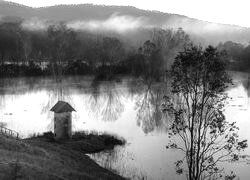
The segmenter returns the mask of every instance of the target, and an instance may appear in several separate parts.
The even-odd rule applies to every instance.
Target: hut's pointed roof
[[[59,101],[49,110],[54,112],[56,113],[71,112],[76,110],[68,103],[63,101]]]

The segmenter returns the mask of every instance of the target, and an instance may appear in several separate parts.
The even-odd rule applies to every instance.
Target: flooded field
[[[185,177],[180,176],[175,173],[174,161],[182,154],[166,149],[168,141],[168,120],[162,113],[161,109],[162,97],[169,92],[169,86],[162,83],[145,84],[141,81],[128,78],[121,80],[121,82],[93,82],[92,78],[77,76],[79,77],[67,77],[60,83],[56,83],[53,79],[47,78],[26,78],[0,79],[0,120],[1,124],[20,133],[21,137],[29,137],[30,135],[53,130],[53,112],[50,112],[50,108],[60,99],[69,102],[77,111],[72,113],[73,125],[73,131],[87,130],[92,131],[105,132],[126,138],[127,144],[123,147],[118,147],[113,150],[92,155],[89,156],[104,167],[111,169],[121,175],[133,179],[185,179]],[[250,141],[250,135],[249,131],[250,127],[250,82],[249,75],[245,73],[232,73],[234,85],[228,88],[228,94],[230,98],[224,112],[228,121],[232,122],[236,120],[237,124],[240,129],[239,134],[241,138]],[[226,171],[234,170],[239,177],[244,180],[248,179],[250,172],[249,170],[250,166],[243,163],[230,164],[226,163],[222,165]],[[247,148],[244,153],[250,154],[250,149]]]

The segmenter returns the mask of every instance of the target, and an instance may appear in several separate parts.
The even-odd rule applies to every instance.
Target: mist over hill
[[[248,28],[232,25],[228,25],[209,22],[199,20],[175,14],[164,13],[157,11],[148,11],[129,6],[108,6],[87,4],[77,5],[60,5],[48,7],[34,8],[10,2],[0,1],[0,17],[1,21],[19,21],[23,20],[23,27],[30,29],[38,29],[47,27],[47,25],[53,22],[63,21],[67,23],[69,27],[79,30],[85,30],[93,32],[98,31],[118,33],[126,36],[130,36],[133,38],[138,37],[138,41],[142,39],[139,35],[147,29],[155,27],[160,28],[171,28],[176,29],[180,27],[185,31],[190,34],[193,41],[205,45],[209,44],[216,45],[220,42],[233,41],[247,45],[250,40],[250,29]]]

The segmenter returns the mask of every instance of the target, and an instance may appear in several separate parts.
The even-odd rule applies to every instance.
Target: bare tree
[[[187,34],[180,28],[176,31],[175,31],[171,29],[166,29],[154,28],[152,32],[151,38],[153,43],[156,45],[156,50],[157,48],[159,52],[163,59],[164,64],[163,65],[162,67],[166,70],[167,69],[169,69],[169,65],[173,63],[174,58],[177,54],[179,51],[183,50],[186,45],[190,43],[190,38],[188,34]]]
[[[60,23],[59,25],[53,25],[49,26],[48,31],[47,29],[48,36],[50,40],[50,44],[51,50],[50,49],[51,55],[50,59],[51,61],[53,74],[59,76],[59,80],[63,74],[63,67],[65,62],[70,59],[74,56],[74,48],[77,41],[76,40],[76,36],[74,32],[70,29],[67,28],[65,24]]]
[[[29,61],[29,57],[31,53],[32,49],[31,39],[31,35],[30,32],[23,31],[19,31],[18,34],[19,37],[21,41],[23,53],[25,62],[28,62]]]
[[[156,47],[156,46],[152,41],[148,40],[144,42],[143,46],[139,48],[139,54],[141,55],[141,59],[143,63],[143,77],[146,82],[147,80],[147,83],[151,83],[150,81],[156,80],[160,80],[160,78],[162,74],[162,58],[159,53],[159,51]]]

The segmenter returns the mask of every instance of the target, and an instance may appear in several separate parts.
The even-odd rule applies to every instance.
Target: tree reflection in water
[[[155,84],[151,83],[147,83],[145,88],[144,88],[143,92],[140,92],[140,93],[136,99],[135,108],[137,112],[137,125],[141,127],[144,133],[149,133],[153,131],[166,131],[168,126],[166,125],[167,121],[165,116],[162,112],[161,108],[163,96],[167,93],[166,90],[167,92],[166,84],[161,84],[159,83]]]
[[[117,120],[121,115],[121,114],[124,110],[124,105],[121,98],[122,98],[122,93],[117,89],[116,84],[115,82],[103,82],[93,81],[91,87],[91,93],[89,99],[89,110],[92,116],[93,114],[96,119],[98,119],[99,118],[104,121],[108,121],[113,122]]]
[[[96,81],[92,81],[90,90],[89,94],[90,93],[88,101],[86,104],[90,106],[87,107],[89,108],[89,112],[90,116],[92,115],[97,120],[100,115],[100,109],[102,106],[101,97],[100,99],[101,95],[101,91],[100,82]]]

